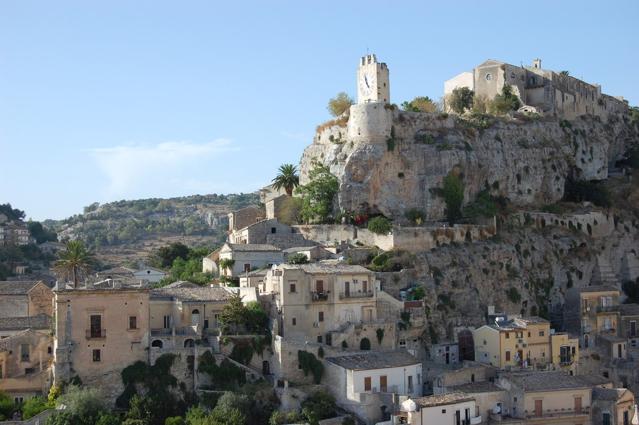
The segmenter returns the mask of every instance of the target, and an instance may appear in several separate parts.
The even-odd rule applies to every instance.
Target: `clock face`
[[[360,83],[360,87],[361,91],[364,95],[369,95],[372,91],[372,86],[373,84],[372,79],[370,75],[366,73],[363,73],[361,77]]]

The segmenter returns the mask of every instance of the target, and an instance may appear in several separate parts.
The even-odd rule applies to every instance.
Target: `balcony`
[[[359,298],[368,298],[373,297],[374,293],[373,291],[366,291],[364,292],[340,292],[339,294],[339,298],[340,300],[344,299]]]
[[[619,305],[613,305],[609,306],[597,306],[596,311],[598,313],[611,313],[618,312],[620,307]]]
[[[86,332],[86,339],[105,339],[106,337],[106,329],[87,329]]]
[[[587,407],[584,407],[578,410],[572,409],[550,409],[542,411],[542,415],[536,415],[535,412],[530,412],[526,411],[525,414],[526,419],[533,420],[537,419],[550,418],[572,417],[585,416],[589,416],[591,410]]]
[[[322,292],[311,292],[312,301],[314,302],[318,302],[327,301],[328,299],[328,293],[324,291],[320,291]]]

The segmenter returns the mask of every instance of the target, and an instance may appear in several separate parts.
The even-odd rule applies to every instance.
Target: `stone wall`
[[[576,230],[594,238],[601,238],[610,236],[615,227],[614,218],[611,214],[597,211],[593,211],[585,213],[565,214],[558,214],[530,211],[532,212],[519,212],[513,216],[518,225],[530,225],[535,227],[541,229],[547,226],[557,226],[572,230]]]
[[[337,206],[341,210],[357,212],[364,211],[380,212],[398,222],[404,222],[406,210],[415,209],[423,211],[429,221],[444,219],[444,200],[438,193],[444,177],[454,170],[462,174],[465,186],[464,204],[473,202],[479,192],[488,186],[492,195],[507,197],[513,205],[550,204],[562,198],[566,178],[571,175],[580,180],[600,180],[608,177],[608,164],[616,161],[631,143],[639,137],[637,130],[620,120],[603,123],[591,117],[584,117],[568,123],[548,119],[524,121],[490,118],[485,124],[469,122],[459,118],[442,114],[414,113],[392,110],[393,143],[386,143],[387,133],[366,138],[361,135],[346,140],[342,143],[326,143],[323,138],[317,138],[305,150],[301,158],[300,173],[301,184],[306,184],[313,161],[318,161],[329,167],[340,183]],[[351,116],[349,128],[356,126],[357,117]]]

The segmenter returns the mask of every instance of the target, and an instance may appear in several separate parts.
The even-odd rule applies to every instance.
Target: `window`
[[[542,337],[544,336],[544,331],[539,331],[539,336]]]
[[[100,362],[101,360],[101,350],[99,349],[96,349],[92,350],[92,356],[93,362]]]
[[[511,355],[510,351],[506,351],[505,354],[505,359],[506,361],[510,361],[511,359]]]
[[[387,377],[386,375],[383,375],[379,377],[380,392],[387,392]]]
[[[164,329],[169,329],[171,326],[171,316],[169,315],[165,315],[163,318],[163,325]]]
[[[52,348],[53,347],[49,346],[47,348],[47,354],[52,354]],[[0,376],[1,378],[1,373]]]
[[[509,332],[506,332],[505,334],[505,338],[508,339],[510,338],[510,336]]]
[[[317,280],[316,283],[316,292],[321,293],[325,292],[324,291],[323,280]]]
[[[569,346],[561,346],[560,349],[560,362],[564,364],[567,364],[571,362],[571,350]]]
[[[636,331],[636,321],[630,321],[630,337],[635,337],[637,336]]]
[[[289,292],[291,293],[295,293],[296,291],[296,284],[294,283],[290,283]]]
[[[244,272],[250,272],[251,270],[251,265],[249,263],[245,263],[243,268]]]
[[[317,342],[321,344],[323,343],[323,337],[322,335],[318,335],[317,338]]]
[[[323,322],[324,320],[324,312],[320,311],[318,314],[318,320],[319,322]]]
[[[276,232],[276,227],[272,227],[271,230],[271,234],[275,234]]]
[[[364,391],[371,391],[371,377],[365,377],[364,380]]]
[[[130,330],[134,330],[137,329],[137,317],[135,316],[129,316],[129,328]]]
[[[22,362],[26,362],[30,361],[30,348],[29,344],[21,344],[20,346],[21,360]]]
[[[488,72],[485,76],[485,79],[488,81],[492,80],[492,75],[489,73]]]
[[[98,338],[102,337],[102,333],[101,320],[102,316],[100,315],[91,315],[90,318],[90,334],[91,338]]]
[[[411,393],[413,392],[413,377],[414,376],[410,375],[408,377],[408,392]]]
[[[292,318],[292,326],[296,326],[296,318]]]

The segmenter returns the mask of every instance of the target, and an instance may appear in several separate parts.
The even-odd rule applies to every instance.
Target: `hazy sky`
[[[311,143],[316,125],[329,118],[325,102],[342,89],[356,95],[355,75],[358,58],[369,51],[389,64],[392,102],[399,103],[418,95],[440,98],[445,80],[490,58],[526,65],[539,56],[545,68],[570,71],[572,75],[601,84],[605,93],[625,96],[634,105],[639,104],[637,73],[639,66],[639,1],[413,1],[206,1],[57,1],[0,0],[0,203],[10,202],[35,219],[60,218],[82,211],[82,207],[96,201],[252,191],[268,183],[281,163],[298,162],[304,147]]]

